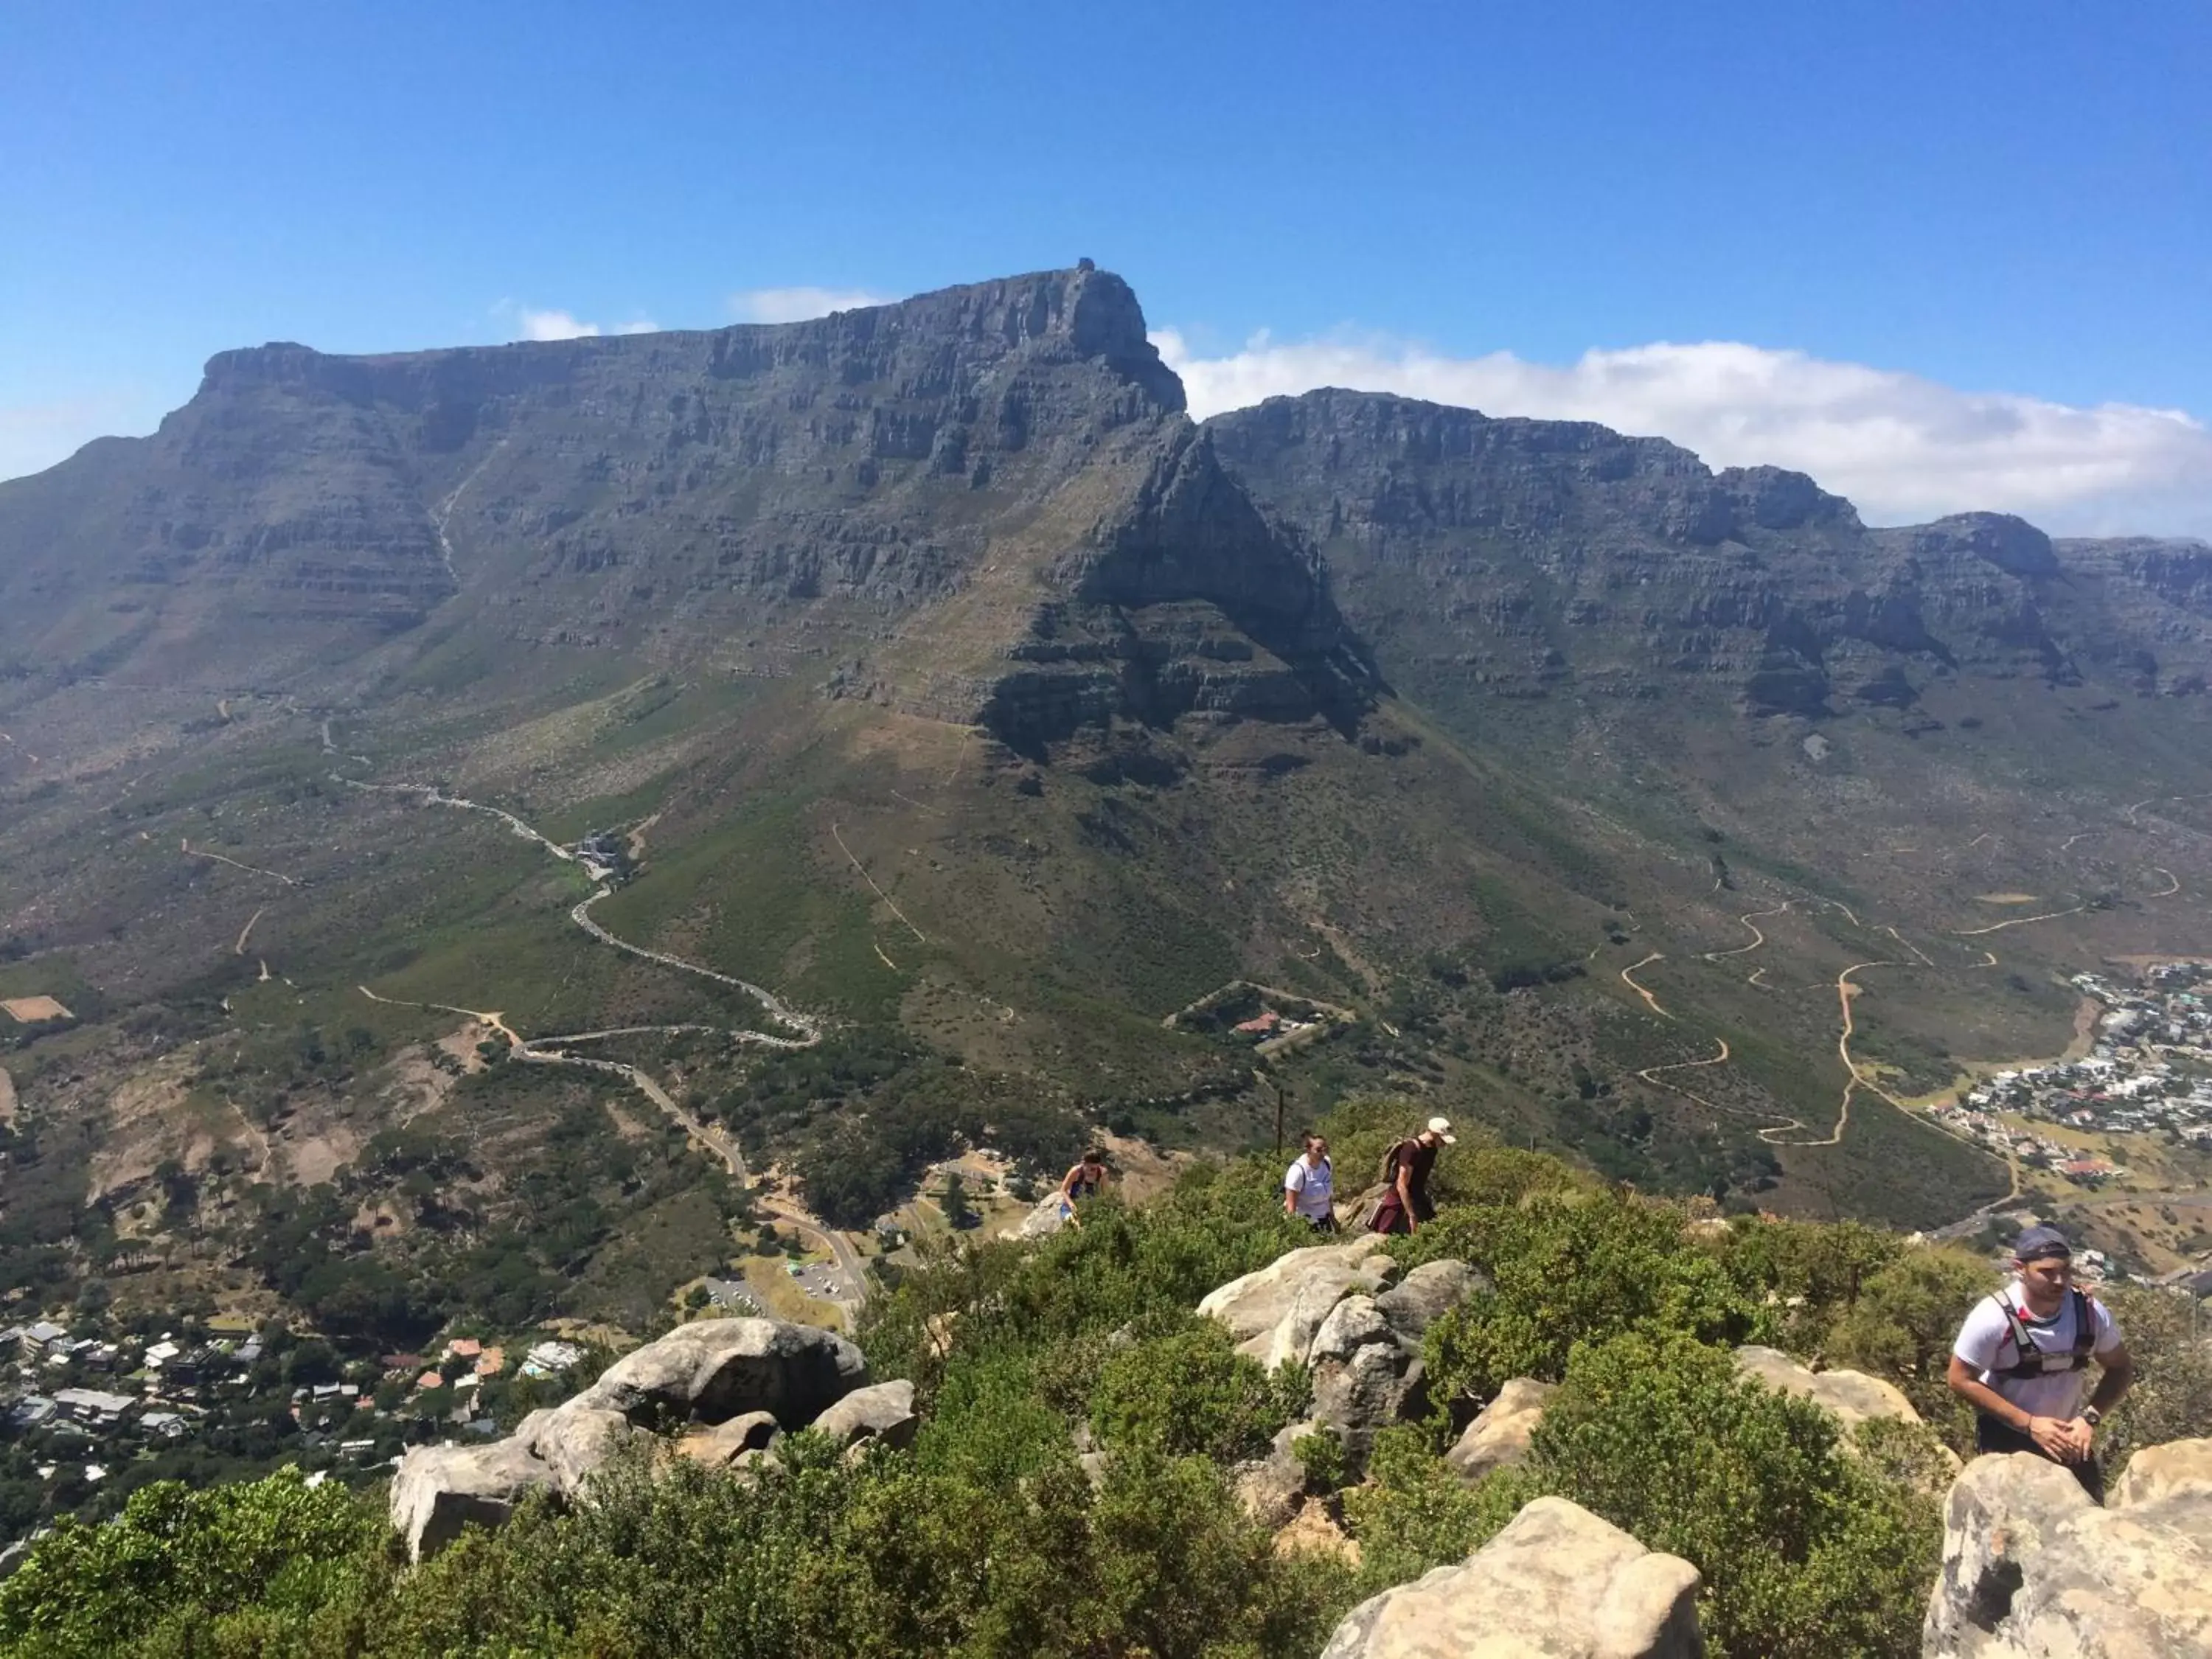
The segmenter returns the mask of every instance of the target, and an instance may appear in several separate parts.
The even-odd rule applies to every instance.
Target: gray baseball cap
[[[2035,1225],[2024,1230],[2014,1241],[2012,1254],[2014,1260],[2023,1262],[2054,1258],[2071,1258],[2071,1247],[2064,1235],[2057,1229],[2047,1225]]]

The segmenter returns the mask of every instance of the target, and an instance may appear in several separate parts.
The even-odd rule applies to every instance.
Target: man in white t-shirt
[[[1976,1407],[1978,1451],[2037,1454],[2067,1466],[2094,1500],[2103,1502],[2102,1477],[2093,1450],[2100,1417],[2124,1396],[2131,1381],[2131,1363],[2116,1322],[2100,1301],[2071,1285],[2070,1245],[2057,1229],[2037,1225],[2023,1231],[2014,1244],[2014,1280],[1971,1310],[1955,1342],[1947,1378],[1949,1388]],[[2092,1362],[2103,1368],[2086,1406],[2082,1403]]]
[[[1325,1139],[1318,1134],[1306,1135],[1303,1152],[1287,1169],[1283,1182],[1285,1213],[1305,1220],[1316,1231],[1334,1232],[1338,1229],[1333,1209],[1333,1171]]]

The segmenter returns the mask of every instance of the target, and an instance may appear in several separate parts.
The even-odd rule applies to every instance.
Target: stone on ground
[[[913,1407],[915,1389],[912,1381],[900,1379],[855,1389],[824,1412],[809,1425],[815,1431],[827,1435],[842,1449],[867,1440],[880,1439],[891,1447],[902,1449],[912,1445],[920,1425]]]
[[[1310,1247],[1290,1251],[1267,1267],[1214,1289],[1199,1304],[1198,1312],[1225,1324],[1243,1352],[1267,1364],[1303,1363],[1314,1334],[1339,1301],[1354,1291],[1373,1293],[1398,1276],[1398,1266],[1369,1238],[1342,1244]]]
[[[869,1378],[865,1360],[857,1348],[835,1332],[760,1317],[699,1320],[636,1350],[611,1367],[583,1396],[641,1425],[696,1421],[713,1424],[752,1411],[770,1411],[787,1430],[803,1426]]]
[[[744,1413],[718,1425],[690,1432],[678,1443],[678,1451],[711,1468],[726,1468],[733,1464],[743,1454],[769,1449],[782,1432],[773,1413],[763,1411]]]
[[[1499,1468],[1516,1466],[1527,1461],[1532,1436],[1559,1385],[1527,1378],[1508,1380],[1444,1457],[1461,1479],[1471,1484]]]
[[[1444,1566],[1362,1603],[1339,1625],[1321,1659],[1696,1659],[1704,1650],[1697,1623],[1698,1571],[1684,1559],[1648,1550],[1633,1537],[1566,1500],[1549,1496],[1531,1501],[1499,1534],[1460,1565]]]
[[[1924,1659],[2172,1659],[2212,1653],[2212,1493],[2185,1472],[2201,1464],[2207,1442],[2162,1448],[2142,1476],[2117,1482],[2109,1510],[2094,1505],[2065,1468],[2032,1454],[1985,1455],[1970,1462],[1948,1497],[1942,1565],[1923,1627]]]
[[[1879,1417],[1918,1425],[1923,1421],[1901,1390],[1887,1382],[1855,1370],[1832,1370],[1815,1372],[1781,1350],[1748,1345],[1735,1351],[1738,1371],[1779,1391],[1814,1401],[1838,1417],[1848,1429]]]
[[[1394,1330],[1410,1340],[1418,1340],[1437,1317],[1474,1294],[1489,1291],[1488,1279],[1465,1261],[1443,1258],[1413,1268],[1400,1282],[1374,1298],[1377,1308]]]
[[[406,1541],[411,1559],[418,1561],[455,1540],[467,1523],[498,1527],[531,1490],[551,1484],[550,1470],[513,1439],[483,1446],[416,1447],[405,1455],[393,1478],[389,1498],[392,1522]]]

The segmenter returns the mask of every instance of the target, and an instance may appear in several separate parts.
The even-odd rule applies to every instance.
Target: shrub
[[[1171,1328],[1123,1348],[1105,1359],[1091,1396],[1090,1421],[1102,1443],[1115,1449],[1145,1448],[1170,1455],[1202,1455],[1224,1463],[1259,1455],[1304,1400],[1304,1374],[1287,1365],[1271,1376],[1257,1362],[1236,1351],[1227,1330],[1216,1322],[1186,1314]]]

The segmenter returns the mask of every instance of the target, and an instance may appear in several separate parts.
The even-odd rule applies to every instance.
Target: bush
[[[1201,1455],[1225,1463],[1260,1455],[1305,1401],[1305,1378],[1299,1368],[1284,1366],[1272,1376],[1256,1361],[1237,1352],[1227,1330],[1218,1322],[1186,1314],[1171,1329],[1123,1348],[1105,1360],[1091,1396],[1090,1421],[1101,1443],[1114,1449],[1145,1448],[1170,1455]]]

